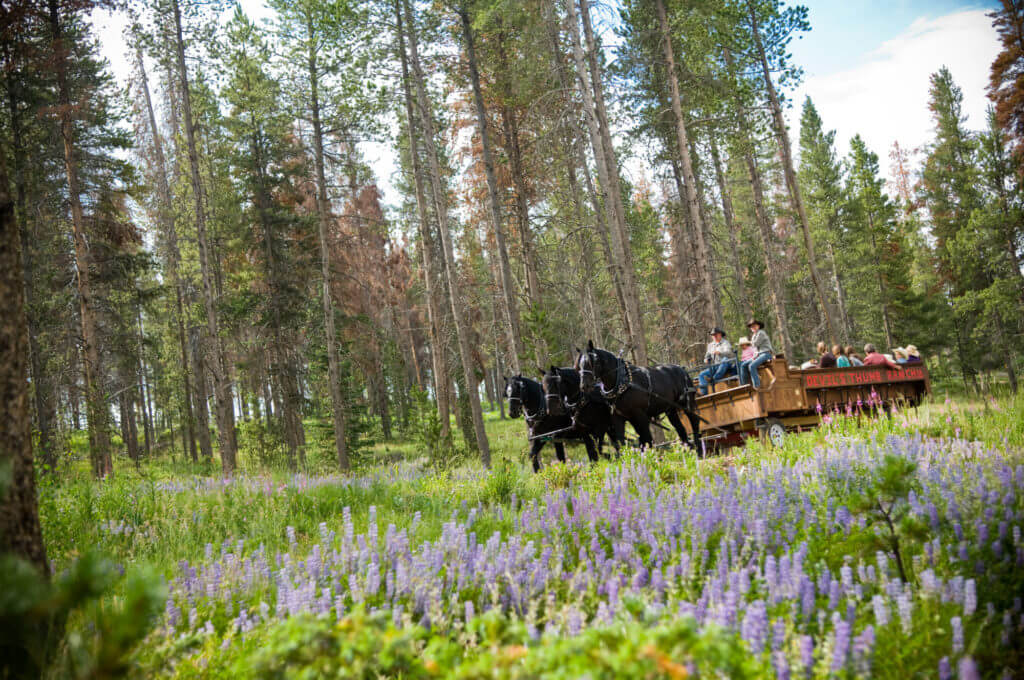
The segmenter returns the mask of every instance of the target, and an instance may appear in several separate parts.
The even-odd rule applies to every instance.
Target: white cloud
[[[861,63],[851,68],[828,74],[809,76],[793,95],[794,106],[788,113],[794,145],[799,137],[799,113],[806,95],[812,97],[826,128],[837,130],[837,147],[842,155],[848,151],[850,138],[859,132],[872,150],[879,155],[883,169],[888,166],[888,150],[895,140],[908,150],[925,144],[932,135],[932,123],[928,109],[929,76],[945,64],[964,93],[963,111],[972,129],[980,129],[984,124],[985,109],[988,103],[985,92],[990,66],[999,50],[998,38],[985,10],[970,10],[953,13],[933,19],[918,19],[905,31],[866,55]],[[804,65],[810,72],[814,65]]]

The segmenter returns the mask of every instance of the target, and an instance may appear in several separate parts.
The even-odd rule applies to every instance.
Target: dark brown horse
[[[583,390],[588,391],[596,387],[602,397],[612,404],[615,414],[621,417],[613,421],[612,440],[624,439],[624,422],[629,422],[638,433],[640,448],[654,444],[650,424],[665,413],[681,440],[700,454],[700,417],[696,403],[696,389],[686,369],[677,365],[663,364],[647,367],[638,367],[603,349],[595,348],[591,340],[585,351],[577,350],[575,366],[579,373]],[[693,436],[692,443],[679,416],[679,411],[684,411],[689,421]]]

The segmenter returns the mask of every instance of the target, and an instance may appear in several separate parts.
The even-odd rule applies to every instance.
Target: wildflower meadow
[[[84,564],[108,574],[105,592],[69,617],[80,653],[61,668],[74,676],[102,671],[102,636],[145,625],[122,650],[121,670],[159,677],[527,677],[1013,678],[1024,668],[1024,398],[963,402],[938,400],[879,420],[833,411],[816,430],[790,436],[781,449],[757,442],[699,461],[686,449],[635,451],[591,467],[580,450],[564,465],[552,462],[537,476],[527,471],[521,421],[488,421],[504,447],[491,472],[472,464],[434,465],[411,447],[395,460],[349,475],[186,476],[167,461],[101,483],[74,478],[42,486],[40,504],[53,571],[66,577]]]

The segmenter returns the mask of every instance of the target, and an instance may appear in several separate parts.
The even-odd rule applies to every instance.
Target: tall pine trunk
[[[316,52],[314,48],[314,31],[311,18],[307,24],[310,46],[308,58],[308,68],[310,91],[310,105],[312,117],[314,154],[317,188],[318,231],[321,265],[322,285],[321,289],[322,307],[325,323],[325,338],[328,357],[328,372],[335,440],[335,450],[338,467],[342,471],[348,471],[350,467],[347,442],[346,421],[346,410],[341,388],[340,363],[331,290],[332,275],[329,242],[330,206],[327,190],[319,93],[319,73]]]
[[[24,284],[17,224],[14,218],[14,203],[10,197],[6,169],[0,161],[0,353],[4,358],[0,363],[0,466],[7,470],[8,480],[0,491],[0,553],[16,555],[26,560],[44,577],[49,577],[49,568],[38,515],[32,444],[28,373],[26,361],[29,354],[27,319],[25,313]]]
[[[428,218],[428,205],[424,186],[423,173],[419,155],[418,132],[411,89],[403,23],[402,0],[395,0],[396,31],[398,39],[398,50],[401,63],[403,90],[410,158],[414,182],[420,240],[420,250],[427,305],[432,373],[435,400],[440,421],[440,436],[443,441],[450,441],[450,424],[447,383],[448,375],[444,338],[442,332],[443,314],[440,290],[440,277],[435,257],[436,247]]]
[[[580,285],[581,307],[584,313],[584,328],[589,339],[602,346],[603,340],[598,322],[599,308],[594,292],[595,267],[593,251],[587,237],[588,228],[584,216],[584,205],[583,188],[580,183],[578,172],[582,172],[589,187],[590,177],[581,146],[583,144],[576,120],[564,122],[563,145],[567,151],[563,155],[566,175],[570,191],[577,231],[579,251],[583,262],[584,278]],[[558,75],[559,85],[563,91],[567,110],[571,109],[573,87],[567,74],[568,66],[565,61],[557,24],[554,19],[552,7],[545,3],[544,10],[545,21],[549,26],[549,37],[553,66]],[[599,237],[610,256],[610,250],[606,225],[595,192],[591,191],[590,196],[593,206]],[[613,268],[612,277],[620,312],[625,318],[625,306]]]
[[[53,428],[56,417],[54,379],[43,368],[43,351],[38,338],[39,332],[37,321],[32,310],[36,297],[34,274],[34,260],[27,211],[26,184],[24,173],[24,160],[26,156],[22,134],[22,123],[17,76],[6,77],[12,157],[14,175],[14,220],[20,239],[24,286],[25,314],[27,323],[33,399],[36,426],[38,430],[40,458],[44,471],[56,471],[57,457],[53,442]],[[13,64],[9,45],[5,44],[5,60],[8,65]]]
[[[675,123],[676,140],[682,163],[686,204],[694,232],[695,259],[704,303],[702,318],[704,325],[709,328],[719,322],[720,305],[711,270],[711,252],[705,237],[705,230],[693,161],[690,150],[690,141],[682,108],[674,55],[668,21],[663,0],[655,0],[668,79],[672,112]]]
[[[807,256],[810,275],[820,305],[824,323],[831,342],[835,342],[837,337],[828,301],[817,265],[817,258],[805,208],[801,195],[792,156],[791,147],[779,98],[773,83],[770,70],[761,36],[755,8],[752,0],[748,0],[747,4],[754,44],[761,67],[768,96],[773,125],[781,157],[784,176],[791,204],[800,225]]]
[[[82,338],[86,400],[88,419],[91,464],[94,477],[101,478],[113,472],[109,428],[109,412],[103,390],[98,331],[91,284],[90,267],[91,256],[85,229],[75,138],[68,81],[67,48],[64,43],[58,0],[49,0],[48,9],[59,107],[60,133],[63,144],[63,156],[72,222]]]
[[[500,282],[503,299],[503,308],[513,370],[517,373],[521,373],[521,360],[525,353],[522,341],[521,326],[505,235],[500,196],[496,180],[488,127],[487,114],[481,90],[471,25],[465,5],[461,5],[459,11],[473,94],[478,130],[481,140],[482,153],[488,191],[489,205],[498,253]]]
[[[183,379],[183,395],[185,407],[182,414],[185,420],[183,429],[187,434],[187,453],[193,462],[197,461],[195,421],[192,403],[192,382],[190,354],[186,337],[183,300],[183,285],[179,273],[180,254],[171,192],[162,140],[157,124],[142,53],[140,49],[137,54],[140,74],[140,83],[144,96],[155,156],[157,186],[160,204],[159,215],[166,243],[168,276],[175,295],[175,323],[177,330]]]
[[[752,191],[755,216],[758,225],[769,288],[770,300],[776,323],[775,336],[780,339],[785,356],[790,360],[795,359],[792,343],[788,330],[788,318],[785,306],[785,298],[777,262],[778,253],[775,249],[771,223],[765,208],[763,182],[755,155],[755,140],[750,128],[745,104],[740,100],[740,94],[735,94],[735,102],[742,150]],[[734,64],[731,52],[727,49],[724,54],[726,64],[731,70]]]
[[[600,70],[597,60],[597,51],[587,0],[580,0],[579,18],[574,0],[567,3],[574,59],[581,79],[581,92],[596,163],[598,168],[601,198],[605,207],[611,240],[611,246],[617,267],[627,322],[626,330],[635,361],[642,365],[647,364],[647,347],[639,301],[638,291],[621,193],[618,164],[612,144],[603,95]],[[587,50],[585,55],[580,38],[579,24],[581,18]]]
[[[415,24],[409,0],[404,0],[406,20],[409,27],[411,67],[424,133],[424,138],[430,169],[430,176],[439,229],[441,236],[452,317],[455,327],[460,359],[462,366],[467,400],[470,406],[476,442],[484,466],[490,468],[490,449],[482,418],[482,412],[472,362],[472,353],[469,334],[471,330],[464,315],[465,305],[458,279],[448,216],[447,201],[442,184],[439,154],[436,147],[437,138],[425,86],[425,79],[419,59]]]
[[[172,0],[175,29],[178,74],[181,85],[181,97],[193,195],[204,304],[207,322],[207,329],[213,357],[213,369],[218,429],[218,438],[223,474],[231,474],[236,468],[237,445],[231,384],[223,340],[220,336],[218,326],[218,315],[213,285],[214,273],[211,266],[210,247],[206,226],[206,208],[204,204],[192,109],[187,66],[185,56],[179,0]]]
[[[732,195],[723,168],[716,141],[712,133],[710,140],[712,159],[721,200],[724,219],[729,241],[729,248],[730,262],[736,286],[738,303],[741,316],[747,317],[753,313],[746,285],[739,247],[739,228],[735,221],[735,216],[732,201]]]

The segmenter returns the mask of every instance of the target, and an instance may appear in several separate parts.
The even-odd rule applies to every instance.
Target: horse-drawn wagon
[[[780,445],[789,431],[816,427],[835,410],[845,415],[875,412],[900,404],[914,407],[930,389],[929,374],[923,363],[904,364],[895,370],[886,366],[867,366],[800,370],[789,366],[784,357],[778,356],[760,367],[761,388],[737,384],[735,378],[712,386],[709,395],[697,397],[698,412],[704,420],[702,441],[708,449],[740,445],[746,437],[757,435],[765,437],[775,445]]]

